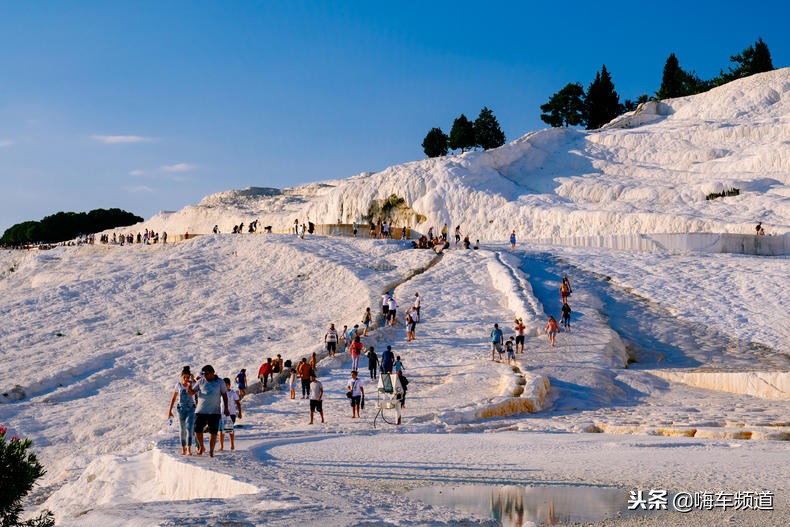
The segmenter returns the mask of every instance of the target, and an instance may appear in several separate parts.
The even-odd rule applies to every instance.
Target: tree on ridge
[[[543,121],[553,127],[563,127],[584,125],[586,122],[584,110],[584,89],[580,83],[569,83],[559,91],[551,96],[548,102],[540,107],[542,113],[540,117]]]

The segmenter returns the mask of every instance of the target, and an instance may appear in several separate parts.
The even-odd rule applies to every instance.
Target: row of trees
[[[61,212],[48,216],[39,221],[28,221],[17,224],[6,230],[0,241],[0,245],[8,246],[42,242],[55,243],[73,239],[82,234],[93,233],[113,228],[132,225],[143,221],[143,218],[117,208],[106,209],[96,209],[87,213]]]
[[[661,86],[656,93],[657,99],[664,99],[697,94],[740,78],[747,77],[754,74],[774,70],[771,55],[767,45],[760,37],[757,42],[745,49],[740,53],[730,57],[731,64],[726,72],[721,70],[719,76],[707,81],[699,78],[694,71],[686,71],[680,67],[679,61],[675,54],[671,53],[667,59],[664,67]]]
[[[621,104],[610,74],[604,65],[586,91],[580,83],[570,83],[551,96],[546,104],[541,105],[541,119],[552,127],[584,126],[588,129],[597,129],[624,112],[634,110],[637,104],[648,100],[648,95],[642,95],[635,101],[627,100]],[[665,64],[661,86],[654,96],[658,99],[662,99],[697,94],[734,80],[774,69],[768,48],[761,38],[754,44],[738,54],[730,57],[732,63],[727,72],[721,71],[719,76],[707,81],[701,79],[692,71],[688,72],[682,69],[674,53],[670,54]]]
[[[454,120],[449,137],[439,128],[432,128],[425,137],[422,144],[423,150],[428,157],[446,156],[449,151],[459,149],[463,152],[468,148],[480,147],[485,150],[502,146],[505,142],[505,135],[492,111],[484,106],[476,120],[472,122],[463,114]]]

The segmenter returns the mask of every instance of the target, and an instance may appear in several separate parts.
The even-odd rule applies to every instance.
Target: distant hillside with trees
[[[625,112],[635,110],[639,104],[652,99],[665,99],[698,94],[740,78],[775,69],[766,43],[760,37],[755,43],[737,54],[730,57],[730,65],[727,71],[721,70],[718,76],[709,80],[702,79],[692,70],[684,70],[674,52],[669,55],[664,66],[661,85],[651,98],[646,94],[639,95],[635,100],[627,99],[621,103],[611,75],[604,64],[586,90],[580,82],[567,83],[562,89],[550,96],[548,102],[540,106],[542,120],[552,127],[582,126],[589,130],[599,128]],[[448,136],[441,128],[434,127],[426,135],[421,146],[428,157],[446,156],[451,149],[463,151],[479,147],[485,150],[502,146],[505,142],[505,135],[492,111],[485,106],[473,123],[463,114],[454,120]]]
[[[113,228],[127,226],[142,222],[143,218],[126,211],[116,208],[109,209],[96,209],[89,212],[60,212],[46,217],[39,221],[28,221],[17,224],[7,229],[0,240],[0,245],[10,246],[34,243],[56,243],[73,239],[80,235],[94,233]]]
[[[589,130],[599,128],[624,112],[635,110],[637,104],[648,100],[648,95],[640,95],[636,101],[627,100],[621,104],[609,71],[604,64],[585,92],[581,83],[570,83],[551,96],[547,103],[540,106],[542,120],[553,127],[584,126]],[[693,71],[687,71],[682,68],[675,53],[671,53],[665,62],[661,85],[653,98],[662,99],[686,96],[701,93],[734,80],[774,69],[768,45],[761,39],[738,54],[729,57],[731,64],[727,72],[722,70],[718,76],[710,80],[703,80]]]

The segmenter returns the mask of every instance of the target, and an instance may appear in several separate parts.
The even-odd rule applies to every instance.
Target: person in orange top
[[[308,363],[306,358],[302,358],[297,366],[296,370],[299,377],[301,381],[302,391],[302,399],[308,398],[310,391],[310,379],[311,369]]]

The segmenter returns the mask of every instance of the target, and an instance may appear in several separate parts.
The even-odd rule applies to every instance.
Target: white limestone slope
[[[372,200],[398,195],[427,220],[411,226],[424,233],[430,226],[459,225],[475,239],[502,240],[513,227],[521,237],[583,236],[607,234],[709,232],[751,233],[755,222],[760,219],[770,234],[790,231],[790,67],[735,81],[700,95],[669,100],[646,106],[637,114],[623,116],[601,130],[589,132],[570,129],[550,129],[529,133],[502,147],[484,152],[478,151],[396,165],[376,173],[364,173],[342,180],[325,181],[282,190],[254,188],[209,195],[198,205],[187,207],[180,212],[159,214],[140,226],[176,233],[209,232],[216,223],[227,233],[234,224],[260,219],[261,224],[283,230],[289,228],[295,219],[324,223],[362,221]],[[738,187],[740,195],[706,201],[706,195]]]

